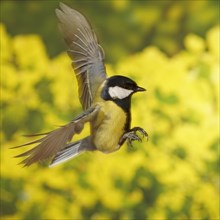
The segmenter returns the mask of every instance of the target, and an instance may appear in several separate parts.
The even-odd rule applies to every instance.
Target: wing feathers
[[[99,44],[98,44],[96,36],[87,20],[86,20],[84,16],[77,11],[61,3],[60,6],[61,9],[56,9],[56,14],[59,20],[59,27],[69,48],[67,52],[73,62],[73,67],[78,81],[79,87],[79,97],[82,105],[84,109],[88,109],[91,105],[93,101],[96,92],[98,88],[103,82],[106,78],[105,68],[103,63],[104,55],[103,50]]]
[[[57,129],[45,134],[45,136],[39,139],[19,146],[13,148],[36,144],[39,144],[35,146],[35,147],[23,153],[16,156],[17,157],[21,157],[25,156],[28,158],[25,158],[21,163],[25,165],[23,166],[28,166],[36,162],[48,159],[50,159],[55,156],[58,152],[65,148],[75,134],[81,132],[83,128],[85,123],[93,119],[93,118],[97,113],[99,109],[99,107],[92,107],[74,119],[74,120],[67,124]]]
[[[30,145],[41,142],[37,146],[30,150],[24,153],[17,156],[18,157],[27,156],[29,157],[24,160],[21,162],[25,164],[25,166],[28,166],[35,162],[51,158],[53,156],[61,149],[65,146],[65,144],[71,140],[74,133],[75,133],[74,128],[75,128],[74,123],[71,122],[63,127],[61,127],[51,132],[46,136],[45,137],[27,144],[25,145]]]

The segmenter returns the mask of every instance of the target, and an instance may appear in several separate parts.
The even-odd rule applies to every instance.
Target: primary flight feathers
[[[71,145],[74,145],[76,143],[69,143],[74,135],[81,132],[83,128],[85,123],[91,120],[97,113],[99,109],[98,105],[97,107],[90,108],[74,119],[74,120],[67,124],[57,129],[47,133],[43,134],[39,134],[39,136],[44,135],[46,135],[45,136],[36,140],[19,146],[13,147],[14,148],[35,144],[39,144],[38,145],[31,149],[23,153],[16,156],[17,157],[21,157],[26,156],[27,158],[22,161],[21,164],[28,166],[36,162],[44,160],[53,158],[55,156],[61,151],[67,147]],[[89,144],[87,148],[92,148],[93,144]],[[79,153],[79,149],[83,150],[81,145],[81,148],[77,148],[78,151],[74,154]],[[87,146],[88,145],[83,145],[83,147]],[[38,135],[34,135],[32,136],[36,136]]]
[[[69,7],[62,3],[60,3],[60,9],[56,9],[56,14],[59,20],[59,27],[68,46],[69,46],[68,53],[73,62],[72,62],[78,82],[79,97],[84,110],[91,106],[93,100],[98,87],[103,83],[106,78],[106,74],[104,64],[103,62],[104,58],[104,53],[102,48],[98,43],[96,36],[88,22],[86,21],[85,17],[75,10]]]

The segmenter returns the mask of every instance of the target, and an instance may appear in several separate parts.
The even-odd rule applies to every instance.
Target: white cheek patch
[[[130,90],[122,88],[118,86],[114,86],[116,87],[109,87],[109,91],[108,89],[109,95],[112,97],[110,98],[117,99],[123,99],[129,96],[133,91],[134,90]]]

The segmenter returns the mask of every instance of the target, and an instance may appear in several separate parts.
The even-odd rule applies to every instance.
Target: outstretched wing
[[[74,134],[79,133],[81,132],[83,128],[85,123],[92,120],[93,118],[97,113],[99,109],[98,105],[97,107],[92,107],[90,108],[82,114],[77,117],[69,123],[57,129],[50,132],[44,134],[34,135],[28,135],[31,136],[38,136],[45,135],[45,136],[36,140],[13,148],[16,148],[29,145],[36,144],[38,145],[35,147],[23,153],[16,156],[17,157],[27,157],[21,163],[25,166],[29,166],[34,163],[48,159],[50,159],[56,155],[60,151],[65,148],[71,140]]]
[[[72,63],[78,81],[79,89],[79,97],[84,110],[91,106],[96,92],[98,88],[103,82],[106,78],[106,74],[104,64],[103,62],[104,58],[104,53],[102,48],[98,43],[96,36],[91,27],[87,21],[84,16],[77,11],[73,9],[62,3],[60,3],[60,9],[56,9],[56,14],[59,20],[59,27],[69,48],[68,53],[73,62]]]

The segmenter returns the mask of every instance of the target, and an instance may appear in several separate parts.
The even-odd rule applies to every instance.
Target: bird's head
[[[105,85],[103,89],[103,93],[102,95],[105,100],[122,100],[131,97],[131,95],[137,92],[140,92],[147,91],[143,88],[138,86],[136,82],[127,77],[116,75],[107,79]]]

